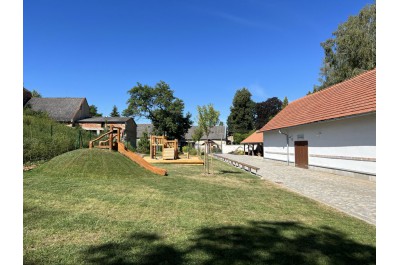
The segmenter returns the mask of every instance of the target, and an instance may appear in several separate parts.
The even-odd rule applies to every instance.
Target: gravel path
[[[330,206],[372,224],[376,225],[376,182],[365,180],[312,170],[299,168],[270,160],[266,160],[261,157],[255,157],[242,155],[222,154],[221,156],[261,168],[256,174],[266,180],[280,184],[291,190]]]

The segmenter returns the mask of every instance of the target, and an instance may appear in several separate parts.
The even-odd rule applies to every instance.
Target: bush
[[[193,148],[189,150],[189,154],[193,156],[196,155],[197,155],[197,150],[194,148]]]
[[[187,153],[188,153],[189,147],[190,146],[183,146],[182,148],[182,152]]]
[[[90,132],[82,130],[81,128],[73,128],[57,122],[48,117],[47,113],[35,112],[28,108],[25,108],[23,114],[23,161],[24,163],[50,159],[63,153],[79,148],[82,143],[82,147],[88,147],[88,142],[93,138]]]

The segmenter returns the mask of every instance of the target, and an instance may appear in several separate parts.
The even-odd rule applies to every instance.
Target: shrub
[[[196,155],[197,155],[197,150],[194,148],[193,148],[189,150],[189,154],[193,156]]]
[[[188,153],[189,147],[190,146],[184,146],[183,145],[182,150],[184,153]]]
[[[148,154],[150,153],[150,144],[149,137],[147,131],[145,131],[139,141],[138,144],[137,150],[139,153]]]

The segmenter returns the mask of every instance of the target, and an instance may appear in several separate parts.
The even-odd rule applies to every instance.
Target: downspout
[[[287,145],[287,165],[289,165],[289,135],[287,133],[281,132],[280,128],[279,131],[279,133],[282,134],[286,135]]]

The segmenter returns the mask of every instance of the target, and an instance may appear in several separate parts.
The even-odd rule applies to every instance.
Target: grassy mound
[[[55,175],[63,177],[70,176],[98,177],[103,178],[130,177],[135,176],[152,175],[150,172],[142,168],[132,161],[124,156],[114,151],[95,149],[79,149],[58,156],[52,159],[37,169],[41,172],[47,174]]]

